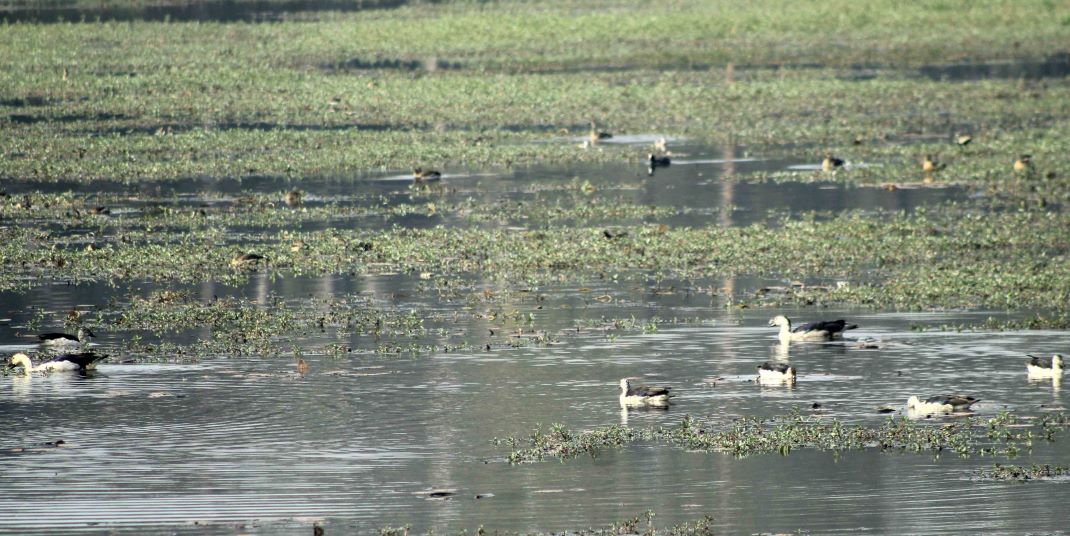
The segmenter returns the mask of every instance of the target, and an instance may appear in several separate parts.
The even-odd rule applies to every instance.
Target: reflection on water
[[[132,21],[136,20],[153,21],[210,21],[223,22],[246,21],[279,21],[285,14],[322,11],[355,11],[393,8],[406,4],[405,0],[211,0],[143,3],[139,2],[102,2],[97,6],[75,0],[54,0],[50,2],[31,2],[0,6],[0,20],[6,19],[9,23],[20,22],[50,23],[88,21]]]
[[[770,417],[797,411],[871,426],[883,422],[882,405],[902,414],[907,397],[959,392],[981,398],[975,414],[988,417],[1006,409],[1025,416],[1066,409],[1067,399],[1057,382],[1028,381],[1024,353],[1066,352],[1070,334],[1062,332],[951,333],[915,331],[912,327],[982,322],[990,313],[886,313],[822,310],[820,316],[859,323],[845,341],[783,345],[767,322],[772,312],[715,308],[710,295],[693,290],[695,282],[659,281],[657,289],[602,279],[538,289],[539,298],[519,297],[507,305],[533,317],[536,328],[555,335],[553,344],[484,347],[478,338],[505,328],[464,301],[429,293],[409,274],[291,278],[256,274],[238,289],[209,282],[182,289],[201,301],[238,296],[264,306],[309,307],[311,298],[334,298],[436,314],[425,337],[411,342],[439,348],[459,332],[474,349],[403,358],[354,353],[340,358],[305,351],[308,373],[298,375],[291,355],[260,358],[219,355],[188,364],[124,364],[120,355],[88,376],[0,377],[0,532],[49,534],[64,530],[217,534],[299,532],[318,520],[345,533],[367,533],[389,524],[453,532],[483,524],[500,530],[563,530],[609,523],[653,509],[663,525],[714,515],[722,532],[871,531],[886,533],[982,530],[997,520],[1008,532],[1064,530],[1053,512],[1060,504],[1043,488],[968,479],[969,473],[991,460],[852,452],[836,455],[807,451],[745,459],[642,444],[572,461],[509,466],[491,438],[529,435],[535,427],[558,423],[577,430],[620,423],[636,427],[677,424],[688,414],[725,423],[742,416]],[[886,190],[829,184],[732,182],[724,177],[784,169],[801,163],[788,157],[749,155],[737,148],[689,147],[677,143],[681,161],[649,177],[641,164],[538,166],[508,170],[448,170],[435,203],[472,198],[487,205],[506,201],[566,206],[598,200],[678,209],[666,224],[743,226],[808,211],[905,210],[967,196],[961,189]],[[112,311],[159,288],[136,282],[119,285],[44,285],[22,293],[0,293],[0,354],[33,347],[34,318],[54,323],[70,309]],[[249,192],[275,194],[298,187],[284,178],[193,179],[148,185],[5,184],[12,195],[40,188],[125,198],[112,214],[134,220],[152,204],[226,204]],[[304,206],[426,203],[397,170],[355,176],[303,179]],[[623,376],[671,386],[677,397],[669,409],[620,410],[617,383]],[[757,385],[755,366],[765,361],[791,363],[800,374],[795,385]],[[658,324],[647,334],[623,334],[606,329],[607,319],[633,318],[641,324],[655,318],[693,318],[687,325]],[[306,349],[336,343],[368,346],[370,334],[296,334],[293,344]],[[370,227],[474,224],[450,215],[361,220]],[[784,284],[755,277],[702,283],[734,296]],[[1023,462],[1069,464],[1070,451],[1041,444]],[[99,331],[100,350],[113,353],[133,333]],[[198,327],[165,336],[168,343],[191,344],[212,334]],[[576,192],[577,180],[594,184],[595,196]],[[540,225],[506,218],[482,225]],[[806,320],[814,310],[777,311]],[[455,494],[430,500],[430,490],[453,490]],[[478,282],[496,290],[501,282]]]
[[[942,65],[933,65],[921,67],[919,71],[923,76],[936,80],[950,80],[955,81],[997,79],[1024,79],[1063,78],[1070,75],[1070,53],[1062,52],[1051,55],[1041,61],[1023,61],[992,63],[969,63]]]
[[[527,435],[535,426],[561,423],[574,430],[619,423],[638,427],[677,423],[688,413],[725,422],[740,416],[774,416],[820,403],[821,414],[853,423],[880,424],[880,405],[902,408],[908,396],[960,392],[980,397],[975,413],[986,417],[1007,409],[1025,416],[1066,409],[1067,397],[1050,382],[1030,382],[1025,374],[1025,352],[1067,347],[1070,335],[1063,332],[955,333],[913,331],[911,325],[978,321],[981,314],[909,315],[831,311],[862,326],[846,341],[779,345],[764,312],[711,312],[707,323],[607,341],[599,333],[582,334],[559,345],[490,352],[441,354],[419,359],[305,357],[311,370],[302,378],[287,359],[211,359],[196,365],[105,365],[87,377],[1,378],[0,402],[5,418],[0,448],[0,531],[46,532],[98,523],[132,529],[197,521],[221,526],[254,520],[264,528],[322,518],[365,532],[389,523],[459,530],[475,520],[503,529],[544,530],[602,524],[653,508],[661,523],[689,520],[711,512],[727,532],[874,530],[881,532],[963,530],[955,504],[983,513],[971,528],[998,517],[1004,527],[1046,531],[1062,530],[1057,516],[1035,516],[1038,510],[1058,508],[1056,496],[1031,487],[967,480],[971,470],[990,460],[932,459],[929,455],[796,452],[787,457],[759,456],[747,460],[643,445],[572,462],[508,466],[490,438]],[[620,411],[616,380],[627,375],[673,386],[676,404],[667,410]],[[754,365],[769,359],[786,359],[800,370],[795,387],[756,385]],[[1070,463],[1070,450],[1042,445],[1022,462]],[[873,337],[886,343],[879,351],[854,349],[853,338]],[[422,490],[456,489],[456,495],[445,501],[428,501]],[[651,482],[657,493],[625,484],[636,481]],[[55,448],[36,447],[60,439],[66,444]]]

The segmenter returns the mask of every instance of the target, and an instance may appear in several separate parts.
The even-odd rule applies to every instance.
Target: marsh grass
[[[724,453],[739,457],[771,453],[787,455],[793,450],[804,449],[838,452],[873,448],[882,451],[928,452],[937,455],[946,451],[965,457],[980,455],[1014,456],[1030,448],[1035,440],[1053,441],[1069,422],[1065,414],[1051,414],[1027,423],[1007,412],[986,420],[967,419],[938,426],[902,418],[891,418],[877,427],[845,424],[835,419],[829,420],[806,416],[796,413],[765,421],[753,418],[741,418],[730,423],[698,422],[689,415],[676,427],[632,428],[616,425],[575,433],[555,423],[546,430],[537,427],[527,438],[495,438],[493,443],[511,449],[506,459],[513,464],[556,458],[562,461],[582,455],[595,456],[606,448],[620,448],[633,443],[650,443],[675,446],[692,450]]]

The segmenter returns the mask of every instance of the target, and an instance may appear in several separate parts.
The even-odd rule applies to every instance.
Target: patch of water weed
[[[1021,482],[1026,482],[1039,479],[1045,480],[1070,475],[1070,468],[1063,466],[1044,464],[1033,464],[1029,466],[1023,466],[995,463],[991,469],[978,470],[975,474],[975,478],[986,480],[1015,480]]]
[[[650,510],[643,514],[602,527],[574,529],[550,532],[523,532],[490,530],[481,525],[473,532],[477,536],[486,536],[492,534],[496,536],[555,536],[559,535],[580,536],[616,536],[620,535],[663,536],[711,536],[715,534],[714,527],[715,519],[711,516],[707,515],[694,522],[687,522],[664,528],[657,527],[654,521],[655,513]],[[413,533],[410,525],[399,527],[384,527],[380,529],[380,536],[408,536]],[[457,533],[459,535],[470,535],[466,529]],[[434,532],[429,530],[429,536]]]
[[[935,455],[948,451],[963,457],[974,455],[997,455],[1014,456],[1022,449],[1030,448],[1034,439],[1054,441],[1057,433],[1069,423],[1066,414],[1050,414],[1028,422],[1007,413],[985,420],[967,419],[938,426],[902,418],[891,418],[878,427],[844,424],[837,419],[827,420],[796,413],[766,421],[753,418],[742,418],[727,424],[697,422],[689,415],[676,427],[629,428],[620,424],[581,432],[573,432],[556,423],[547,430],[538,427],[528,438],[494,438],[494,444],[512,449],[507,458],[510,463],[521,463],[556,458],[562,461],[584,454],[593,456],[606,447],[619,448],[636,442],[651,442],[678,446],[691,450],[726,453],[738,457],[769,453],[789,454],[794,449],[813,449],[836,452],[874,448],[884,451],[930,452]]]

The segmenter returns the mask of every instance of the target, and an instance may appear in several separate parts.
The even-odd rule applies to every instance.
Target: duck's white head
[[[10,364],[15,367],[22,366],[24,374],[29,374],[32,368],[32,364],[30,359],[28,355],[24,353],[19,352],[10,357]]]
[[[626,393],[630,388],[630,380],[627,378],[622,378],[619,383],[622,393]]]
[[[920,399],[916,396],[910,396],[907,402],[907,408],[910,409],[917,407],[921,405]]]
[[[1057,353],[1052,356],[1052,362],[1053,368],[1062,368],[1063,364],[1063,356]]]
[[[786,316],[782,315],[777,315],[777,316],[769,320],[768,325],[772,327],[773,326],[779,327],[784,326],[790,326],[790,320]]]

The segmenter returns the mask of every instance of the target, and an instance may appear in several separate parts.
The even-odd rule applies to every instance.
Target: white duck
[[[757,366],[758,372],[758,383],[794,383],[796,380],[796,369],[790,365],[779,363],[773,363],[768,361]]]
[[[842,319],[831,321],[818,321],[807,323],[793,329],[790,321],[785,315],[779,315],[769,320],[768,325],[779,327],[779,337],[782,342],[797,341],[826,341],[841,337],[844,331],[857,328],[857,324],[848,324]]]
[[[60,332],[52,332],[39,334],[38,338],[42,346],[51,347],[56,347],[75,346],[84,343],[88,343],[95,335],[91,330],[85,327],[80,327],[76,335]]]
[[[1056,353],[1050,358],[1028,355],[1031,359],[1027,364],[1028,376],[1032,378],[1054,378],[1062,375],[1063,367],[1063,358],[1061,354]]]
[[[34,366],[29,356],[24,353],[17,353],[10,357],[9,365],[13,367],[22,367],[25,376],[35,372],[51,372],[74,371],[82,372],[94,367],[96,362],[108,356],[90,351],[84,352],[61,354],[53,357],[49,360],[38,365]]]
[[[911,396],[907,402],[907,409],[909,411],[921,414],[938,413],[950,413],[954,411],[969,411],[971,405],[980,400],[971,396],[953,395],[938,395],[927,398],[925,401],[921,401],[917,396]]]
[[[662,406],[660,407],[668,406],[673,395],[669,392],[671,388],[667,387],[637,386],[633,387],[627,377],[619,381],[621,391],[619,399],[621,407]]]

